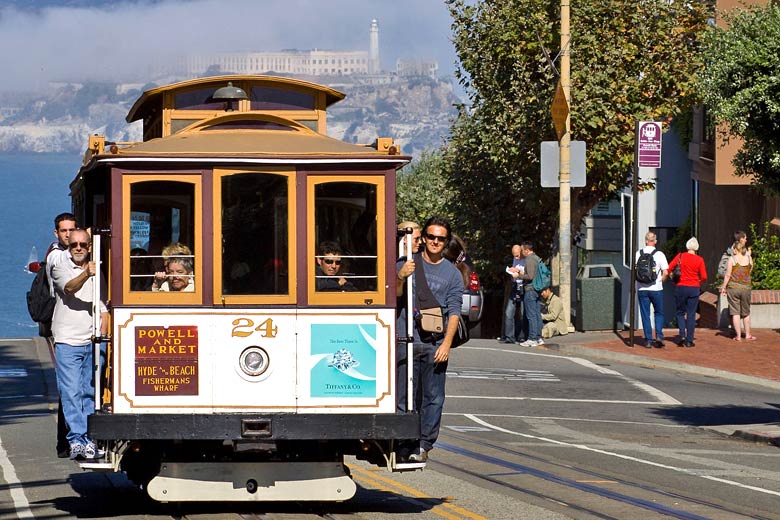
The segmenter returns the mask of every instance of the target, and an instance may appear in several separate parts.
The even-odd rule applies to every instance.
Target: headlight
[[[265,350],[256,346],[252,346],[247,348],[240,354],[239,365],[243,372],[250,376],[258,376],[263,374],[268,369],[269,363],[269,357]]]

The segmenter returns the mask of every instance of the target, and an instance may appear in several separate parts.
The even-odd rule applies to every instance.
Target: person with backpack
[[[747,242],[747,236],[745,232],[741,230],[734,231],[733,239],[734,237],[733,243],[729,245],[722,255],[718,267],[718,275],[721,279],[725,278],[729,261],[734,255],[734,244],[739,243],[745,246]]]
[[[75,216],[70,213],[61,213],[54,219],[54,235],[58,239],[50,244],[30,289],[27,294],[27,301],[29,316],[39,325],[39,336],[46,338],[51,338],[51,323],[54,307],[54,291],[51,281],[51,268],[59,259],[61,255],[67,252],[70,233],[76,229],[76,223]]]
[[[644,335],[644,348],[664,348],[663,326],[664,322],[663,297],[663,282],[668,276],[668,263],[664,253],[656,248],[658,238],[654,232],[648,231],[645,236],[645,246],[636,253],[635,264],[635,281]],[[653,309],[655,329],[655,339],[653,339],[653,323],[650,318],[650,311],[651,305]]]
[[[524,282],[523,306],[528,322],[528,339],[519,345],[523,347],[536,347],[544,344],[541,334],[543,325],[539,298],[539,294],[544,287],[545,283],[543,271],[550,272],[534,252],[534,245],[529,239],[522,243],[522,254],[526,262],[525,270],[521,276]],[[549,285],[549,276],[545,284]]]
[[[54,289],[51,280],[51,268],[67,255],[70,234],[77,229],[76,217],[72,213],[66,212],[56,216],[54,220],[54,236],[58,239],[51,243],[44,257],[44,261],[33,282],[27,296],[28,310],[32,319],[38,323],[40,336],[46,338],[52,351],[55,346],[51,330],[52,319],[55,303]],[[70,450],[67,435],[68,430],[62,409],[61,399],[58,404],[57,433],[56,451],[59,458],[67,458],[70,454]]]
[[[679,331],[679,338],[677,342],[679,347],[694,347],[695,317],[701,291],[701,284],[707,280],[707,275],[705,265],[701,256],[697,255],[699,244],[697,238],[693,237],[686,242],[687,252],[680,253],[673,258],[669,265],[669,270],[673,271],[679,265],[679,278],[676,282],[675,295],[677,320]]]

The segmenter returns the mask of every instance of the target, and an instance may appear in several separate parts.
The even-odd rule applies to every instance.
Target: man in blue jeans
[[[414,375],[415,407],[420,413],[420,441],[418,446],[413,446],[410,454],[402,453],[399,458],[412,462],[426,462],[430,451],[438,438],[445,395],[446,374],[451,345],[457,331],[464,288],[462,275],[452,262],[447,261],[443,255],[444,248],[451,238],[451,227],[447,220],[439,217],[432,217],[427,220],[422,229],[423,250],[417,261],[408,261],[398,266],[397,275],[399,282],[412,275],[416,269],[422,269],[431,291],[441,308],[444,319],[444,334],[436,334],[423,331],[418,320],[414,325]],[[417,282],[413,276],[414,294],[418,295]],[[417,299],[415,295],[415,309],[417,310]]]
[[[67,434],[71,459],[92,459],[100,457],[100,453],[95,444],[87,435],[87,416],[94,412],[95,385],[93,367],[93,349],[92,340],[93,330],[92,307],[96,268],[95,263],[89,260],[90,237],[84,229],[76,229],[70,233],[67,255],[62,255],[51,271],[56,300],[52,323],[55,351],[57,383],[65,419],[69,430]],[[105,337],[108,324],[108,315],[106,305],[101,301],[99,305],[101,316],[100,334]],[[101,295],[107,294],[103,283]]]
[[[511,250],[513,259],[511,267],[507,267],[506,271],[511,277],[510,281],[511,285],[504,310],[504,321],[503,328],[504,334],[498,339],[499,343],[509,344],[520,343],[526,341],[527,321],[522,310],[523,304],[523,281],[522,277],[525,267],[525,260],[522,255],[522,247],[519,245],[514,245]]]
[[[528,322],[528,339],[524,342],[520,343],[520,346],[527,347],[533,347],[543,345],[544,343],[541,336],[543,324],[541,314],[541,309],[539,299],[539,292],[534,289],[533,284],[533,280],[537,272],[540,259],[534,252],[534,244],[530,241],[524,241],[522,245],[522,253],[526,263],[524,273],[522,276],[524,283],[523,303],[525,315]]]
[[[636,252],[635,262],[638,261],[641,253],[652,253],[657,272],[655,281],[647,283],[636,281],[637,294],[645,340],[643,347],[648,348],[664,348],[664,342],[663,328],[664,322],[663,299],[663,282],[668,276],[668,263],[664,253],[656,248],[657,244],[657,238],[654,232],[648,231],[645,236],[645,245],[641,250]],[[650,316],[651,305],[653,309],[655,328],[655,341],[653,337],[653,326]]]

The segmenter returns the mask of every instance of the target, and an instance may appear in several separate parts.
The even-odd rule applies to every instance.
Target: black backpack
[[[648,253],[643,250],[640,250],[640,254],[635,266],[635,272],[636,280],[642,283],[651,284],[655,283],[657,279],[657,268],[654,255],[658,249],[654,249]]]
[[[50,293],[49,281],[46,270],[46,263],[42,262],[27,294],[27,301],[28,311],[32,320],[42,325],[41,332],[49,328],[52,320],[55,303],[55,299]]]

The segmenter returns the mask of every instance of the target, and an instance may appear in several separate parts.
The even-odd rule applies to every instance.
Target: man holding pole
[[[65,419],[69,429],[67,437],[70,447],[70,459],[97,459],[101,454],[87,434],[87,416],[93,413],[95,408],[94,351],[92,342],[93,334],[93,299],[96,268],[95,262],[89,260],[90,246],[90,237],[86,230],[76,229],[69,234],[68,256],[53,266],[51,274],[56,300],[52,323],[57,369],[57,382]],[[106,336],[108,324],[108,312],[105,303],[100,301],[100,336]],[[106,294],[102,288],[100,294]]]

